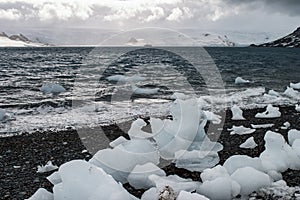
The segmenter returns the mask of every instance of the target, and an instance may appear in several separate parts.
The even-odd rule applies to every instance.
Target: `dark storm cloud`
[[[286,14],[292,16],[299,16],[300,14],[300,0],[223,0],[229,4],[241,5],[245,5],[251,7],[253,6],[258,7],[262,7],[270,12]]]

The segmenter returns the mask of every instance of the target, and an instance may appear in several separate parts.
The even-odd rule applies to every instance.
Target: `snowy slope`
[[[0,47],[32,47],[47,46],[44,44],[40,43],[36,43],[31,41],[21,34],[19,35],[13,35],[9,37],[4,33],[0,33]]]

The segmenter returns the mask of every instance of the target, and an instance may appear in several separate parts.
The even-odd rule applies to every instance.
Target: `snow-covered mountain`
[[[252,45],[250,46],[267,47],[300,47],[300,27],[298,27],[293,33],[289,34],[286,36],[276,40],[272,42],[265,43],[258,45]]]
[[[33,47],[48,46],[48,44],[41,43],[32,41],[22,34],[8,36],[5,32],[1,32],[3,33],[0,33],[0,47]]]

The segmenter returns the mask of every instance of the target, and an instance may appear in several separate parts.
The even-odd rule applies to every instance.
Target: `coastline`
[[[86,149],[82,143],[76,130],[67,130],[55,132],[47,131],[0,138],[0,156],[1,160],[0,167],[2,171],[0,174],[0,199],[20,199],[29,198],[38,188],[43,187],[52,192],[52,184],[45,178],[53,172],[40,173],[36,173],[38,165],[43,165],[50,160],[57,166],[74,159],[84,159],[88,160],[92,157],[90,153],[82,151]],[[278,132],[282,134],[287,140],[287,132],[291,129],[296,129],[300,130],[300,124],[299,120],[300,114],[296,112],[294,106],[280,106],[280,110],[282,114],[281,118],[267,119],[258,119],[254,117],[256,113],[264,111],[264,108],[259,108],[248,110],[244,110],[244,116],[247,120],[231,121],[231,111],[227,110],[222,132],[218,140],[225,148],[219,153],[220,159],[220,164],[223,164],[226,159],[233,155],[241,154],[257,158],[264,149],[264,142],[263,138],[267,130]],[[227,129],[232,127],[232,125],[250,127],[250,124],[266,124],[269,123],[275,124],[272,128],[257,129],[253,134],[241,135],[230,135]],[[185,178],[191,178],[194,180],[201,181],[199,172],[190,172],[186,170],[177,168],[172,164],[164,168],[167,174],[176,174]],[[288,170],[282,174],[284,179],[289,186],[300,186],[300,175],[298,171]],[[126,136],[115,124],[109,126],[101,127],[110,140],[111,140],[121,135]],[[259,146],[252,149],[242,149],[238,146],[253,135],[255,141]],[[139,198],[144,190],[135,190],[128,184],[124,184],[125,188]],[[125,131],[130,128],[131,121],[124,123],[122,127]],[[286,130],[280,128],[287,121],[292,125]]]

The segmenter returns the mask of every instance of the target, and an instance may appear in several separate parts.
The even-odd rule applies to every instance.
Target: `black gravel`
[[[54,164],[59,166],[68,161],[76,159],[83,159],[88,160],[91,158],[91,154],[87,152],[81,153],[86,149],[79,137],[76,129],[56,132],[38,132],[3,138],[0,138],[0,199],[15,200],[29,198],[38,188],[42,187],[52,192],[52,184],[45,178],[53,172],[43,173],[36,173],[38,165],[45,165],[50,159]],[[224,145],[224,150],[219,152],[220,158],[220,164],[223,164],[226,159],[233,155],[242,154],[254,157],[259,156],[264,149],[264,136],[266,131],[270,130],[281,133],[287,140],[287,131],[294,128],[300,130],[300,113],[296,112],[294,107],[280,107],[282,117],[273,119],[255,119],[255,113],[264,111],[264,109],[244,110],[244,117],[248,120],[234,121],[231,120],[231,112],[226,110],[226,116],[221,135],[211,133],[216,131],[221,128],[217,125],[210,124],[209,128],[207,127],[209,137],[213,140],[217,140]],[[232,127],[232,125],[243,125],[250,128],[250,124],[264,124],[271,123],[275,124],[273,128],[259,129],[254,133],[249,135],[230,135],[227,129]],[[130,121],[117,126],[113,125],[102,127],[102,129],[109,140],[112,140],[121,135],[128,137],[122,130],[127,131],[130,126]],[[167,174],[176,174],[182,177],[200,181],[200,173],[196,172],[189,172],[188,170],[176,168],[173,163],[163,168]],[[283,173],[283,179],[291,186],[300,186],[300,175],[299,171],[289,170]],[[253,136],[258,146],[254,149],[242,149],[238,146],[251,136]],[[131,193],[139,198],[145,190],[136,190],[126,183],[124,187]],[[290,122],[291,126],[288,130],[279,129],[286,121]]]

